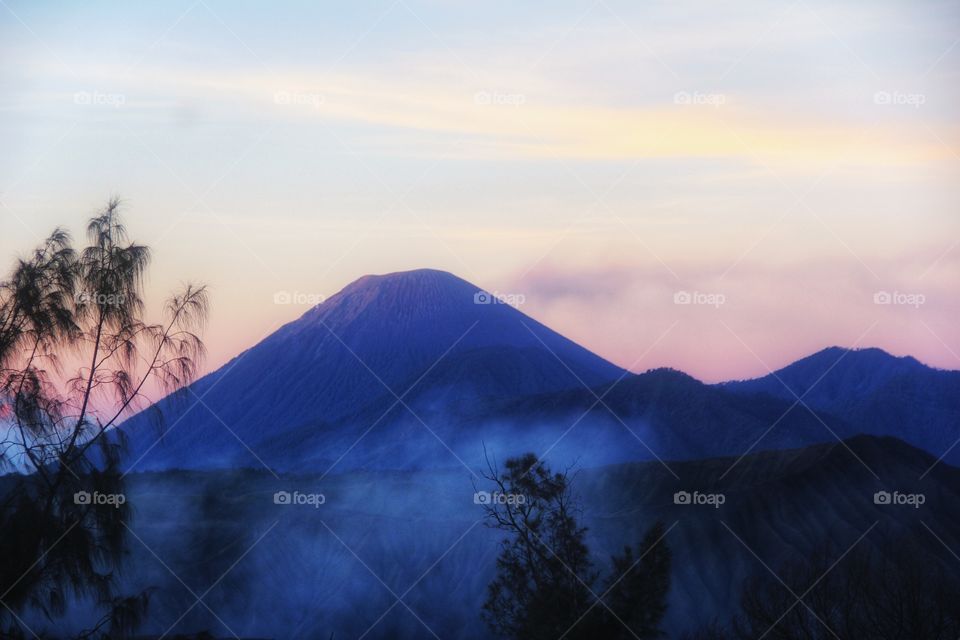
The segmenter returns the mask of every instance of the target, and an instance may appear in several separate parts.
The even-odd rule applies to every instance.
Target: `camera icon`
[[[686,505],[691,504],[691,493],[684,491],[680,491],[673,494],[675,495],[673,497],[674,504],[681,505]]]
[[[478,291],[473,295],[474,304],[483,305],[491,304],[492,300],[492,296],[488,293],[484,291]]]
[[[474,102],[478,105],[490,105],[492,102],[492,96],[490,92],[486,91],[479,91],[474,96]]]
[[[275,93],[274,94],[274,103],[280,105],[288,105],[291,103],[292,99],[291,93],[287,91],[280,91]]]
[[[474,504],[486,505],[491,503],[491,493],[484,491],[481,491],[474,493],[473,500]]]
[[[692,97],[689,92],[681,91],[674,94],[674,103],[680,105],[688,105],[692,104]]]
[[[78,505],[87,505],[91,504],[92,500],[90,493],[85,491],[74,492],[74,503]]]
[[[892,302],[892,296],[889,292],[885,291],[879,291],[873,294],[873,300],[874,304],[881,305],[890,305]]]
[[[292,500],[291,493],[286,491],[279,491],[274,493],[273,498],[273,503],[280,505],[286,505],[291,504]]]
[[[292,303],[292,296],[290,292],[286,291],[281,291],[274,293],[273,298],[274,304],[283,305],[288,305]]]
[[[685,291],[679,291],[674,294],[673,299],[675,304],[682,305],[688,305],[692,303],[692,296],[689,292]]]
[[[879,491],[874,494],[874,504],[881,505],[887,505],[891,504],[891,493],[884,491]]]
[[[892,96],[890,92],[884,91],[879,91],[874,94],[874,103],[878,105],[888,105],[892,103]]]

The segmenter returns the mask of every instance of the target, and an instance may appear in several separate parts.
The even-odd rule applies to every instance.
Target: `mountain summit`
[[[904,376],[922,376],[935,371],[910,356],[897,357],[877,348],[850,349],[834,346],[822,350],[788,365],[771,374],[757,379],[726,383],[728,389],[748,393],[761,392],[787,399],[806,396],[805,401],[812,404],[826,404],[855,395],[863,396],[874,392],[896,378]]]
[[[229,378],[237,380],[247,372],[270,369],[272,380],[257,380],[257,386],[266,385],[270,389],[254,388],[244,397],[261,396],[266,390],[274,403],[303,405],[306,397],[315,405],[303,415],[285,417],[289,421],[318,418],[330,421],[354,412],[374,396],[404,394],[421,377],[439,368],[446,370],[465,358],[491,368],[513,367],[517,361],[537,364],[529,373],[533,382],[514,392],[536,393],[607,382],[622,374],[621,370],[467,281],[444,271],[424,269],[361,278],[275,333],[239,358]],[[281,388],[273,388],[278,380],[282,380]]]
[[[164,458],[222,457],[221,445],[233,451],[238,441],[259,453],[257,444],[269,440],[271,449],[294,433],[310,435],[356,418],[360,431],[401,398],[403,404],[424,403],[454,383],[456,393],[478,402],[486,396],[500,400],[519,395],[548,393],[611,382],[624,371],[557,333],[475,285],[447,272],[424,269],[360,278],[193,385],[186,401],[186,412],[167,399],[158,403],[169,424],[184,421],[140,464],[152,468],[152,460],[165,467]],[[134,449],[147,449],[157,438],[144,416],[135,416],[123,427],[134,438]]]
[[[960,448],[956,445],[960,437],[960,371],[939,370],[927,366],[910,356],[897,357],[877,348],[849,349],[830,347],[795,362],[769,375],[752,380],[726,383],[720,386],[728,391],[755,399],[758,395],[771,396],[789,402],[801,398],[805,407],[820,413],[832,415],[858,427],[858,432],[900,438],[954,464],[960,463]]]
[[[575,459],[585,466],[654,458],[684,460],[804,446],[862,434],[894,436],[954,462],[960,454],[960,372],[932,370],[912,358],[897,358],[877,349],[825,349],[760,379],[708,386],[674,370],[631,375],[552,330],[492,294],[450,273],[428,269],[362,277],[191,386],[182,405],[165,398],[156,405],[170,428],[161,442],[146,413],[133,417],[120,427],[129,437],[134,469],[253,467],[264,465],[276,470],[417,469],[484,465],[486,451],[502,459],[526,451],[549,452],[565,464]]]

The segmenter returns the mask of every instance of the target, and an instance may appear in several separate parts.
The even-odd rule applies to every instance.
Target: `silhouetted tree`
[[[663,542],[663,525],[656,525],[643,540],[639,557],[627,546],[623,555],[612,558],[613,569],[602,593],[593,591],[600,575],[593,568],[585,538],[587,529],[579,525],[577,518],[579,510],[572,495],[569,474],[553,472],[532,453],[508,460],[502,474],[491,464],[486,478],[493,483],[494,491],[482,494],[490,526],[510,534],[501,543],[496,577],[489,586],[482,614],[489,627],[500,636],[521,639],[657,637],[659,624],[666,609],[666,595],[669,585],[670,554]]]
[[[645,640],[664,636],[659,626],[667,610],[667,595],[670,583],[671,554],[668,546],[662,542],[667,532],[665,526],[658,522],[645,534],[636,555],[631,547],[625,547],[622,555],[612,557],[612,572],[607,581],[602,598],[607,607],[596,607],[599,615],[597,622],[599,637],[615,639],[640,638]]]
[[[162,324],[147,324],[143,319],[142,284],[150,256],[148,248],[129,241],[118,213],[119,201],[113,200],[87,224],[88,246],[77,254],[66,231],[58,229],[28,257],[18,260],[7,278],[0,282],[0,462],[14,473],[3,479],[0,525],[0,633],[5,637],[34,636],[22,617],[33,610],[51,619],[63,614],[71,599],[92,601],[106,613],[81,637],[115,638],[128,636],[138,626],[147,605],[147,593],[124,597],[117,595],[117,575],[124,553],[130,506],[125,500],[119,464],[124,444],[123,434],[109,429],[132,410],[143,406],[148,388],[173,393],[194,379],[204,346],[196,331],[205,321],[207,307],[206,289],[189,285],[168,301]],[[80,363],[74,374],[65,374],[65,366]]]

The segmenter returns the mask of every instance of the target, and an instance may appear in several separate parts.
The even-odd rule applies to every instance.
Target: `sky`
[[[538,3],[391,0],[345,3],[191,0],[150,3],[0,1],[0,257],[11,262],[59,224],[80,236],[85,222],[110,196],[121,196],[130,235],[154,249],[147,299],[155,312],[167,293],[189,279],[210,285],[212,302],[207,369],[215,368],[361,275],[427,267],[448,270],[490,291],[513,295],[521,310],[623,367],[636,371],[670,365],[709,382],[758,376],[827,346],[878,347],[943,368],[960,369],[960,131],[959,126],[960,2],[819,1],[625,2],[613,0]],[[276,303],[287,291],[295,304]]]

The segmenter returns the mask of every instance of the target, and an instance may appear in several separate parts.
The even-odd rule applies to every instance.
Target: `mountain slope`
[[[793,399],[794,395],[805,396],[805,402],[819,406],[836,402],[854,395],[861,396],[872,394],[891,380],[905,375],[914,376],[937,372],[911,357],[896,357],[876,348],[869,348],[852,350],[834,346],[827,348],[790,364],[768,375],[755,379],[723,383],[722,387],[742,393],[756,393],[761,392],[787,399]]]
[[[252,465],[264,441],[279,442],[293,429],[322,430],[332,424],[350,422],[357,413],[379,414],[402,396],[435,368],[454,369],[471,378],[471,394],[476,397],[507,397],[557,391],[586,384],[595,385],[617,378],[623,371],[510,306],[486,296],[478,303],[479,288],[451,274],[433,270],[421,270],[363,277],[193,385],[181,407],[166,399],[157,405],[172,427],[162,443],[153,447],[157,434],[144,414],[133,418],[121,427],[132,439],[132,460],[144,456],[137,468]],[[303,454],[293,441],[289,451],[281,451],[273,464],[281,465]],[[357,437],[352,431],[343,435],[348,439]]]
[[[250,467],[303,472],[373,469],[412,470],[484,466],[487,452],[501,458],[527,451],[547,452],[554,461],[592,466],[654,458],[688,460],[828,443],[859,434],[895,436],[940,457],[960,438],[960,373],[930,369],[911,358],[895,358],[877,349],[853,351],[829,348],[758,380],[706,385],[678,371],[658,370],[635,376],[623,371],[507,305],[491,302],[476,304],[477,287],[443,271],[421,270],[362,278],[192,386],[181,406],[168,399],[157,404],[170,429],[161,442],[146,415],[136,416],[121,427],[131,440],[130,467],[138,469]],[[960,462],[960,447],[955,447],[946,460]],[[791,390],[805,399],[798,404]]]
[[[574,389],[547,395],[529,397],[505,403],[498,412],[499,418],[513,422],[570,424],[579,421],[567,437],[575,437],[578,432],[596,432],[603,424],[611,432],[620,432],[620,436],[607,442],[595,440],[592,445],[595,449],[622,448],[624,441],[642,442],[642,460],[654,457],[678,460],[740,455],[747,452],[801,447],[856,435],[859,431],[854,425],[830,415],[815,416],[803,408],[781,399],[767,395],[741,396],[701,382],[677,370],[659,369],[636,375],[629,375],[613,385],[602,385],[592,390]]]
[[[798,396],[815,411],[829,413],[859,427],[860,432],[898,437],[939,456],[949,451],[947,458],[955,463],[960,462],[960,447],[953,447],[960,437],[960,371],[947,371],[930,368],[911,357],[895,357],[879,349],[848,350],[832,346],[762,378],[721,384],[722,389],[750,398],[766,395],[793,402]]]

